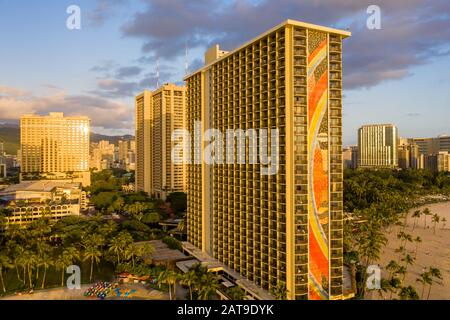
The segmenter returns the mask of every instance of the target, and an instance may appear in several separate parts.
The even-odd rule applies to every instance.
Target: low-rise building
[[[74,183],[50,181],[28,181],[15,185],[11,185],[0,191],[0,203],[11,211],[11,215],[7,217],[8,224],[13,224],[24,225],[44,217],[48,217],[52,220],[58,220],[65,216],[80,215],[80,211],[83,207],[87,207],[86,193],[82,190],[81,183]]]

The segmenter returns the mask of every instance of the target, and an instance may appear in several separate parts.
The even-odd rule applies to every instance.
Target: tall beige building
[[[184,164],[176,164],[172,159],[172,154],[175,144],[172,140],[172,133],[176,130],[181,130],[185,128],[185,109],[186,91],[185,87],[177,86],[173,84],[166,84],[153,92],[146,91],[136,97],[136,186],[138,191],[143,191],[153,196],[163,199],[169,194],[173,192],[180,192],[185,191],[185,168]]]
[[[59,113],[53,112],[46,116],[30,115],[24,115],[20,119],[21,163],[21,180],[35,179],[41,177],[52,180],[70,180],[73,182],[80,182],[85,186],[90,185],[89,159],[90,123],[90,118],[83,116],[78,116],[64,117],[64,113]]]
[[[135,98],[135,123],[136,155],[136,160],[135,185],[136,191],[150,193],[150,188],[152,169],[150,163],[150,153],[151,147],[150,136],[151,108],[152,104],[151,102],[152,98],[151,91],[146,90]]]
[[[230,129],[255,130],[269,129],[268,137],[278,129],[278,137],[262,143],[260,149],[264,148],[278,160],[276,174],[262,174],[267,165],[251,163],[249,154],[259,149],[247,139],[245,163],[235,161],[227,164],[199,162],[193,161],[187,168],[188,202],[187,228],[189,243],[184,244],[186,250],[195,254],[193,247],[200,250],[199,259],[207,256],[223,265],[230,278],[243,277],[235,282],[254,298],[261,299],[268,297],[257,289],[269,291],[284,283],[288,291],[287,299],[343,299],[343,173],[342,150],[342,40],[350,36],[350,32],[288,20],[228,53],[215,47],[207,52],[205,66],[187,77],[187,127],[192,136],[198,126],[202,133],[213,128],[223,133]],[[194,137],[191,141],[190,155],[206,150],[208,144]],[[271,144],[278,140],[279,153]]]
[[[398,146],[399,140],[397,128],[391,124],[376,124],[374,125],[363,125],[358,131],[358,167],[367,168],[394,168],[398,166]]]

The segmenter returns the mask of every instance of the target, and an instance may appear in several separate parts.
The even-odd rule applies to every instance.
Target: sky
[[[349,29],[353,35],[344,42],[344,70],[343,139],[344,145],[356,144],[356,131],[362,124],[381,123],[392,123],[398,126],[401,137],[429,137],[450,133],[450,0],[242,0],[117,0],[0,0],[0,121],[14,122],[24,113],[46,114],[51,111],[61,111],[71,115],[82,114],[91,117],[94,132],[117,135],[134,133],[134,96],[146,89],[154,89],[157,84],[156,60],[159,60],[159,83],[172,82],[181,84],[185,71],[185,49],[188,48],[189,72],[203,65],[203,52],[210,46],[217,43],[225,50],[230,50],[287,19],[293,19],[343,29]],[[71,4],[80,7],[81,30],[69,30],[66,25],[69,15],[66,11]],[[371,15],[366,9],[375,2],[381,10],[381,29],[369,29],[366,22]]]

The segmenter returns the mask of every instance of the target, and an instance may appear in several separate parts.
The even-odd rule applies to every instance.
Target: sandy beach
[[[71,290],[64,288],[41,290],[37,291],[32,294],[13,295],[2,298],[0,300],[101,300],[99,299],[85,297],[84,292],[92,285],[82,285],[80,290]],[[119,286],[122,291],[131,290],[137,290],[132,296],[132,300],[168,300],[169,298],[168,293],[163,293],[157,290],[147,289],[142,285],[138,284],[128,284]],[[121,299],[111,294],[105,300],[116,300]]]
[[[412,235],[413,239],[418,236],[423,240],[418,246],[416,261],[414,265],[408,266],[408,270],[403,285],[406,286],[410,285],[415,287],[420,297],[422,290],[422,284],[416,281],[423,269],[431,266],[440,269],[444,280],[438,280],[440,283],[434,283],[431,290],[430,300],[441,299],[450,300],[450,202],[445,202],[426,205],[417,209],[411,210],[408,215],[407,224],[405,232]],[[378,263],[384,268],[392,259],[398,262],[399,254],[394,252],[400,245],[401,241],[397,239],[397,234],[401,229],[401,227],[394,227],[388,235],[387,233],[388,242],[382,253],[381,261]],[[416,210],[422,210],[428,207],[433,214],[438,214],[441,218],[445,217],[447,220],[445,227],[441,221],[436,228],[436,233],[434,234],[431,216],[427,216],[427,228],[424,227],[425,219],[424,215],[417,221],[415,229],[413,231],[414,219],[410,215]],[[413,258],[416,247],[416,242],[406,244],[407,250]],[[380,299],[377,293],[373,293],[367,298]],[[428,285],[425,289],[424,299],[426,299],[428,291]],[[388,272],[383,271],[383,277],[388,277]],[[389,294],[385,294],[385,298],[389,298]]]

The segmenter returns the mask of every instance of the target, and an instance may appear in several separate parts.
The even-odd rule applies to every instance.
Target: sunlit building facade
[[[151,101],[152,97],[150,91],[147,90],[135,97],[135,128],[136,150],[136,161],[135,184],[136,191],[150,193],[150,187],[152,171],[150,164],[150,153],[151,149],[150,134],[150,129]]]
[[[185,127],[185,114],[186,92],[185,87],[179,86],[172,84],[166,84],[152,92],[147,91],[136,97],[136,153],[137,157],[136,180],[136,185],[139,191],[144,191],[153,196],[164,199],[172,192],[181,192],[185,191],[185,165],[182,163],[176,163],[172,158],[172,151],[176,143],[172,139],[172,133],[176,130],[183,130]]]
[[[208,53],[205,66],[187,77],[187,128],[191,134],[195,131],[197,122],[201,121],[201,132],[213,128],[225,133],[229,129],[261,129],[278,130],[278,169],[276,174],[263,175],[263,164],[209,164],[192,162],[187,168],[188,208],[187,220],[188,242],[268,292],[283,282],[287,286],[287,299],[343,299],[343,184],[342,133],[342,40],[350,36],[349,32],[288,20],[229,53],[216,49],[215,59]],[[190,152],[193,156],[199,147],[205,149],[205,141],[192,139]],[[245,151],[249,152],[250,143],[247,139]],[[269,152],[276,152],[269,146]]]
[[[54,180],[70,180],[73,182],[80,182],[85,186],[90,186],[89,155],[90,127],[90,118],[83,116],[77,116],[65,117],[63,113],[51,113],[47,116],[31,115],[25,115],[20,118],[21,180],[36,179],[40,178]]]
[[[81,183],[46,181],[27,181],[19,184],[11,185],[0,191],[0,201],[6,203],[5,207],[11,211],[11,215],[7,216],[7,225],[15,224],[16,225],[25,225],[42,218],[48,218],[55,221],[67,216],[76,216],[80,215],[80,210],[86,209],[87,200],[86,194],[82,189]]]
[[[363,125],[358,131],[358,167],[367,168],[393,168],[398,167],[398,151],[399,137],[397,128],[391,124],[375,124],[373,125]]]

